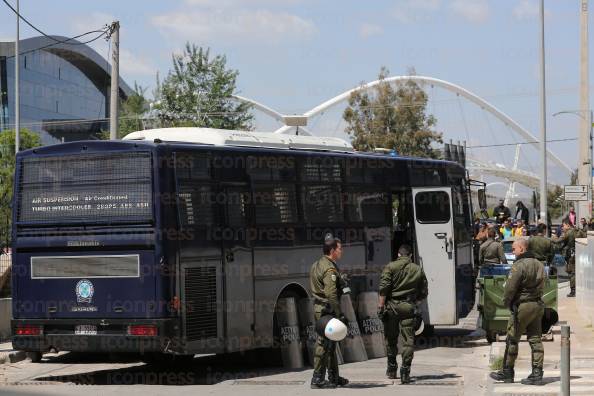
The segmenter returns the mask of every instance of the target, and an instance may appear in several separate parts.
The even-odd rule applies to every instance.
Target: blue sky
[[[121,73],[130,84],[135,81],[152,91],[156,72],[165,75],[170,68],[172,52],[180,51],[186,41],[211,47],[213,53],[226,54],[230,68],[239,69],[238,93],[250,97],[284,113],[301,113],[363,81],[374,81],[381,66],[387,66],[393,75],[405,75],[409,67],[415,67],[417,74],[439,78],[458,84],[486,99],[536,135],[539,127],[538,86],[538,1],[534,0],[376,0],[372,2],[327,0],[240,0],[114,1],[20,0],[21,13],[43,30],[51,34],[74,35],[98,28],[116,19],[121,22]],[[579,1],[548,1],[546,7],[548,116],[549,139],[576,137],[578,118],[570,115],[552,118],[554,111],[578,109],[579,59]],[[447,139],[467,140],[472,144],[495,144],[522,141],[503,125],[480,109],[443,90],[428,88],[432,101],[429,108],[438,118],[437,127]],[[311,128],[322,134],[340,135],[343,126],[340,108],[317,119]],[[15,22],[13,14],[0,2],[0,40],[14,39]],[[575,142],[550,144],[553,150],[575,167]],[[496,156],[508,165],[513,157],[513,147],[485,151],[475,150],[476,155]],[[533,149],[527,148],[523,167],[528,170],[536,167],[538,159]],[[102,40],[93,47],[103,56],[107,56],[108,44]],[[276,125],[258,116],[258,128],[271,129]],[[21,23],[22,38],[37,35]]]

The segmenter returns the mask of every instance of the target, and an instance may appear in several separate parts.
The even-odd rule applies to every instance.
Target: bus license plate
[[[76,325],[75,328],[75,335],[96,335],[97,333],[97,326],[95,325]]]

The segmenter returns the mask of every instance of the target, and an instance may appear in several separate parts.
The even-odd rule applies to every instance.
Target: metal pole
[[[547,222],[547,168],[546,145],[546,96],[545,73],[545,49],[544,14],[544,0],[540,0],[540,5],[540,51],[540,56],[541,88],[541,101],[540,105],[541,119],[540,148],[541,164],[540,193],[540,219],[545,225]]]
[[[561,369],[560,375],[561,383],[561,396],[570,396],[570,326],[564,324],[561,328],[561,363],[560,361]]]
[[[17,14],[16,29],[15,54],[15,154],[19,152],[20,148],[20,106],[19,83],[19,56],[20,48],[19,50],[20,33],[19,29],[20,25],[19,4],[19,0],[16,0],[16,10]]]
[[[110,101],[110,140],[117,140],[118,118],[118,103],[119,95],[118,96],[119,87],[119,20],[112,23],[112,36],[113,40],[112,51],[111,84]]]
[[[590,110],[589,101],[589,69],[588,32],[588,0],[580,0],[580,9],[580,113],[581,117],[578,138],[578,184],[587,186],[589,196],[592,183],[592,175],[589,148],[589,136],[591,128],[591,122],[588,114]],[[586,218],[591,217],[591,202],[581,200],[578,204],[578,218]]]

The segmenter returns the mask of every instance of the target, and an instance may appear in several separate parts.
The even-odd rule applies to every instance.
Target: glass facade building
[[[73,45],[74,41],[50,46],[46,48],[37,49],[56,42],[46,37],[38,37],[20,41],[20,128],[26,128],[39,133],[43,144],[51,144],[60,142],[98,138],[101,132],[109,130],[109,120],[110,67],[106,59],[84,44]],[[15,71],[14,42],[0,43],[0,130],[13,129],[15,122]],[[126,98],[132,91],[120,78],[120,98]],[[55,36],[55,40],[64,40],[67,38]]]

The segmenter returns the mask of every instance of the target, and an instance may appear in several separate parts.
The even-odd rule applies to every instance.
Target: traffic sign
[[[589,197],[588,186],[584,185],[564,185],[564,201],[588,201]]]

